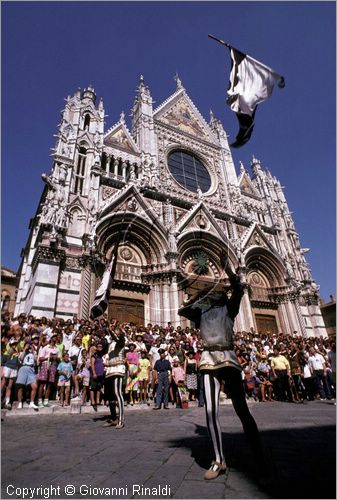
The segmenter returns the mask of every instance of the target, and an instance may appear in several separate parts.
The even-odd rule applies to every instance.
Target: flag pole
[[[285,86],[285,81],[284,77],[275,71],[271,68],[257,60],[250,56],[249,57],[258,64],[266,69],[271,71],[280,77],[280,82],[278,83],[278,87],[280,88],[284,88]],[[238,52],[242,52],[229,44],[218,38],[208,33],[208,37],[227,47],[228,48],[236,50]]]
[[[222,40],[210,34],[208,34],[208,37],[212,39],[229,48],[231,48],[231,45],[230,45]]]

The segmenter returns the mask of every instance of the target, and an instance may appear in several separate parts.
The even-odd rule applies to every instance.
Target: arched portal
[[[230,243],[222,240],[211,233],[199,230],[192,230],[184,233],[178,240],[179,259],[178,264],[186,277],[185,289],[188,294],[196,291],[206,286],[213,285],[215,289],[223,289],[224,284],[228,284],[228,278],[220,264],[220,256],[223,251],[228,257],[229,265],[232,270],[236,269],[238,262],[235,252]]]
[[[98,249],[109,262],[118,243],[116,272],[109,302],[108,316],[123,322],[128,322],[144,324],[152,319],[155,300],[151,284],[142,278],[155,270],[159,270],[165,267],[165,255],[168,251],[165,235],[161,233],[160,229],[143,216],[130,212],[114,212],[106,215],[98,221],[96,228],[96,243]],[[161,308],[163,305],[155,306]]]
[[[287,290],[287,284],[284,279],[285,271],[283,264],[278,257],[268,250],[260,247],[254,247],[247,253],[245,258],[246,264],[246,271],[248,287],[248,293],[256,331],[259,333],[268,333],[276,334],[280,332],[284,329],[284,324],[282,315],[280,312],[280,304],[277,295],[281,296],[281,294]]]

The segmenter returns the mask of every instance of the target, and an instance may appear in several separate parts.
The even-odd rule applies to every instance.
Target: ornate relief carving
[[[130,261],[133,257],[133,253],[132,253],[131,249],[128,248],[124,248],[120,250],[120,256],[123,260]]]
[[[210,225],[208,220],[202,215],[204,214],[198,214],[194,219],[194,221],[199,228],[206,230],[204,229],[209,229]]]
[[[102,199],[105,200],[111,196],[115,193],[116,189],[112,188],[108,186],[103,186],[102,191]]]
[[[128,200],[127,203],[127,209],[134,212],[137,210],[138,206],[138,204],[134,197],[133,199]]]
[[[57,248],[43,245],[39,245],[36,250],[33,258],[32,265],[33,270],[40,261],[47,261],[57,263],[63,263],[65,258],[65,251]]]
[[[77,257],[66,257],[65,262],[65,267],[67,268],[74,269],[78,270],[82,268],[81,267],[79,261]]]

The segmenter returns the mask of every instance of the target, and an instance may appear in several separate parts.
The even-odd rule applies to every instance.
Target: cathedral
[[[29,239],[22,252],[15,314],[25,313],[38,316],[87,319],[104,271],[113,255],[117,255],[115,272],[107,313],[108,317],[139,324],[178,325],[186,326],[188,322],[177,314],[178,307],[189,294],[205,286],[211,285],[219,289],[229,287],[229,280],[220,264],[220,254],[225,253],[232,269],[238,271],[246,287],[235,326],[237,330],[296,334],[306,336],[327,335],[320,311],[318,289],[305,258],[306,249],[302,247],[280,183],[255,156],[251,162],[251,174],[242,163],[236,172],[226,133],[220,121],[212,113],[208,123],[189,96],[180,79],[176,77],[176,91],[155,109],[149,88],[141,76],[131,112],[131,129],[127,126],[123,111],[117,123],[105,130],[105,112],[102,100],[97,101],[94,89],[90,86],[67,97],[58,130],[50,174],[42,174],[44,188],[35,216],[31,219]]]

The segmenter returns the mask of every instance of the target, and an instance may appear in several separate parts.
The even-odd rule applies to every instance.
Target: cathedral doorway
[[[255,314],[256,328],[257,332],[261,334],[262,333],[266,334],[264,333],[278,334],[278,328],[276,318],[274,315]]]
[[[113,297],[109,299],[108,316],[108,320],[117,319],[120,323],[127,322],[132,322],[140,325],[144,325],[144,301],[141,300],[129,299],[122,297]]]

